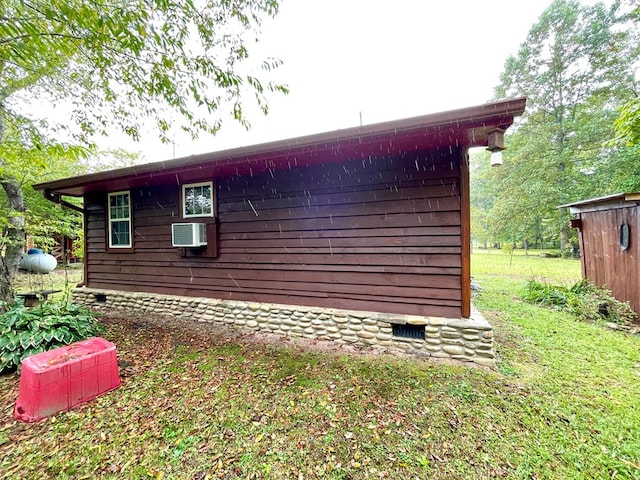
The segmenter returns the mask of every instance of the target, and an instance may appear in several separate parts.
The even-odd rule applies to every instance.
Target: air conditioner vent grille
[[[198,247],[207,245],[206,223],[177,223],[172,225],[172,245],[175,247]]]

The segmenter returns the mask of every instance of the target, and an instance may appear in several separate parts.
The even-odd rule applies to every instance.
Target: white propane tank
[[[32,273],[44,274],[53,271],[57,265],[57,260],[52,255],[45,253],[38,249],[30,249],[27,254],[23,254],[20,261],[19,268]]]

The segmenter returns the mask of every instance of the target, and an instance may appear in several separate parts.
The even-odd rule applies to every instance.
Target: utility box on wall
[[[172,245],[175,247],[199,247],[207,245],[207,231],[206,224],[202,223],[176,223],[172,225]]]
[[[102,338],[96,337],[25,358],[22,363],[19,394],[14,410],[14,419],[25,422],[34,422],[81,404],[116,388],[121,385],[118,369],[115,345]]]

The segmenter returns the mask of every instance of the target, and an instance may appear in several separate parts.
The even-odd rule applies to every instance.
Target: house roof
[[[169,182],[187,183],[209,177],[249,174],[341,160],[354,160],[450,146],[457,147],[487,146],[487,133],[497,128],[506,129],[513,123],[514,117],[521,115],[525,109],[526,98],[520,97],[460,109],[312,135],[140,165],[68,178],[34,185],[35,189],[42,190],[47,196],[54,195],[80,196],[89,191],[108,191],[123,190],[138,186],[153,185]]]
[[[598,197],[559,206],[558,208],[569,208],[571,214],[582,213],[592,211],[607,210],[628,207],[630,202],[635,202],[636,204],[640,204],[640,192],[631,192],[629,193],[618,193],[606,196]]]

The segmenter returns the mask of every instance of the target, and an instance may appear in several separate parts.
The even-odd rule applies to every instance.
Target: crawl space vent
[[[107,298],[106,294],[95,294],[95,299],[96,303],[106,303],[107,299]]]
[[[425,339],[425,330],[424,325],[393,324],[392,325],[392,330],[393,336],[406,338],[417,339]]]

